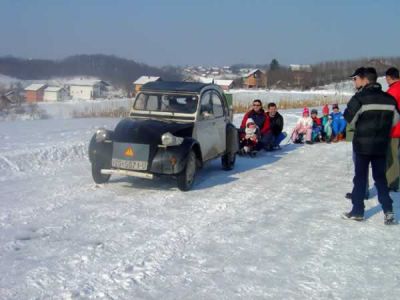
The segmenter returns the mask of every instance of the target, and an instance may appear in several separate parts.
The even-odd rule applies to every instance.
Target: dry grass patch
[[[335,103],[342,104],[346,104],[350,98],[347,96],[317,96],[312,99],[298,100],[293,100],[282,98],[275,102],[279,109],[293,109],[307,107],[317,107],[322,106],[326,104],[330,105]],[[242,113],[246,112],[251,108],[252,102],[247,103],[233,103],[233,111],[236,113]],[[268,103],[264,103],[264,108],[266,109]]]

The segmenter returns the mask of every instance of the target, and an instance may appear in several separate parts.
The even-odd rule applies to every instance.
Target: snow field
[[[109,184],[95,185],[90,176],[90,165],[87,158],[87,143],[97,127],[113,128],[118,119],[74,119],[0,123],[0,136],[7,142],[0,145],[0,157],[6,157],[14,168],[4,162],[0,163],[1,176],[0,228],[0,298],[11,299],[276,299],[397,299],[400,291],[399,260],[399,226],[384,226],[382,213],[373,188],[373,198],[366,202],[366,222],[358,223],[340,219],[340,213],[349,210],[351,204],[343,197],[352,187],[351,145],[347,143],[308,145],[287,145],[280,151],[259,154],[256,158],[238,157],[235,170],[222,172],[219,159],[212,161],[199,173],[193,190],[186,193],[179,192],[173,179],[163,178],[151,180],[113,176]],[[286,123],[285,130],[289,132],[300,114],[297,110],[282,112]],[[393,193],[396,216],[400,218],[399,193]],[[236,115],[235,124],[240,123],[241,115]]]

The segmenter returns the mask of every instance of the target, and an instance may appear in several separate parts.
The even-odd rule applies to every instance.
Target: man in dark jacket
[[[277,111],[277,107],[275,103],[272,102],[268,104],[268,110],[266,113],[266,115],[269,120],[269,126],[270,130],[267,134],[264,140],[265,146],[264,144],[264,148],[268,151],[278,148],[279,148],[279,144],[285,137],[285,136],[282,132],[284,124],[283,118],[281,114]]]
[[[365,68],[363,67],[356,70],[352,76],[355,86],[359,90],[350,100],[344,113],[344,117],[350,126],[354,128],[354,135],[352,143],[355,156],[355,175],[353,181],[354,185],[352,193],[352,201],[353,207],[351,211],[342,215],[343,218],[353,220],[360,221],[364,219],[364,211],[365,207],[363,202],[366,188],[369,164],[371,163],[372,167],[373,176],[378,193],[378,199],[381,204],[385,216],[384,221],[385,225],[396,224],[392,206],[392,200],[390,197],[385,174],[387,149],[389,145],[391,128],[396,124],[399,116],[395,99],[388,94],[382,91],[380,84],[377,83],[377,74],[375,68]]]

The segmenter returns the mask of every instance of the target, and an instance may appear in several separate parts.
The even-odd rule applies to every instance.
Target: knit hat
[[[312,109],[311,112],[311,114],[318,114],[318,110],[316,109]]]
[[[303,116],[305,114],[309,114],[309,109],[306,107],[304,107],[303,112]]]
[[[335,103],[335,104],[332,105],[332,109],[336,109],[335,108],[339,109],[339,105]]]
[[[329,113],[329,106],[326,104],[325,104],[322,109],[323,116],[324,115],[328,115]]]
[[[251,123],[255,124],[254,120],[252,118],[248,118],[246,122],[246,126]]]

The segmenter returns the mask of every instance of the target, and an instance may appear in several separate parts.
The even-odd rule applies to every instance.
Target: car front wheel
[[[178,188],[182,191],[186,191],[190,190],[193,185],[197,169],[197,159],[195,154],[193,150],[191,150],[188,156],[188,157],[185,168],[184,169],[177,177],[177,182]]]
[[[101,171],[102,167],[95,163],[92,163],[92,176],[94,181],[98,184],[102,184],[108,182],[111,176],[110,174],[102,174]]]

